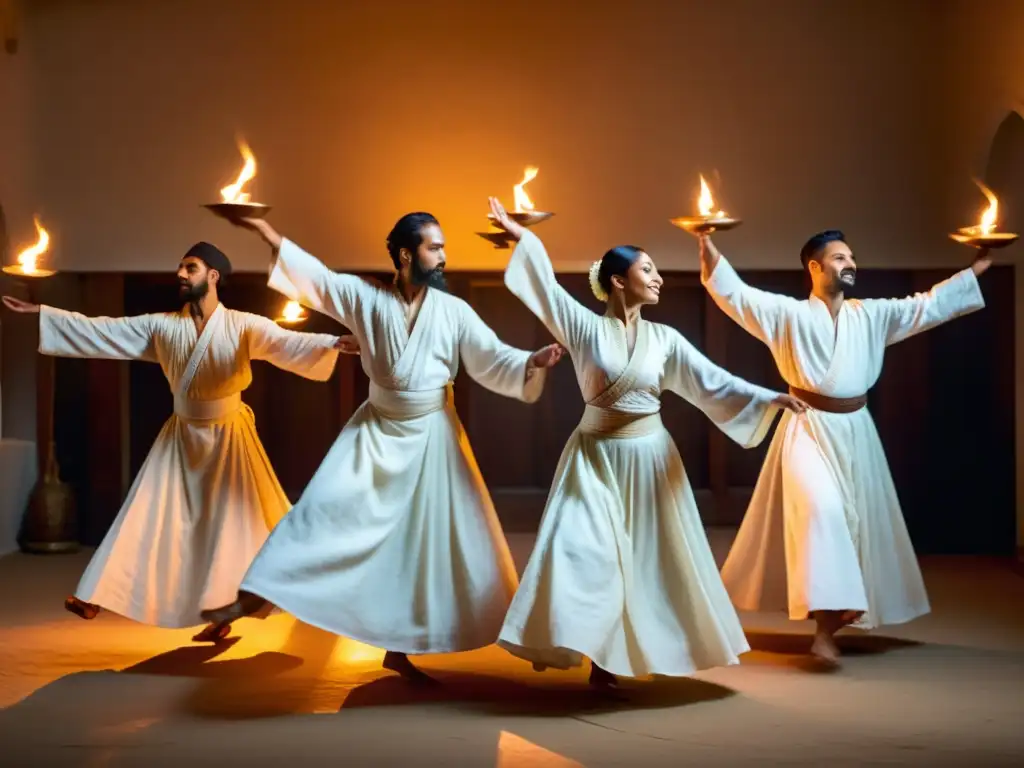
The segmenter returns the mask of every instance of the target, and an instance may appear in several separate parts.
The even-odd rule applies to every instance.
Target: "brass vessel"
[[[61,554],[77,552],[81,547],[77,539],[77,513],[74,495],[70,485],[60,480],[54,442],[50,440],[45,470],[32,492],[27,510],[22,524],[19,545],[24,552],[36,554]]]

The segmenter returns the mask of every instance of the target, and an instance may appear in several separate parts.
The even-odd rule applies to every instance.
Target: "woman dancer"
[[[711,363],[674,329],[640,318],[641,306],[658,303],[662,280],[651,257],[638,247],[622,246],[610,250],[590,271],[591,288],[607,308],[601,316],[578,303],[559,285],[545,249],[537,237],[509,219],[499,200],[490,198],[494,222],[519,242],[504,275],[507,286],[546,326],[571,355],[586,407],[582,420],[563,450],[533,552],[499,635],[499,646],[533,663],[535,669],[579,667],[584,655],[591,659],[590,684],[603,688],[617,684],[616,675],[635,677],[650,675],[685,676],[703,668],[738,663],[738,654],[750,650],[739,621],[721,581],[679,453],[660,419],[660,393],[669,389],[700,409],[730,438],[748,448],[762,442],[780,406],[800,412],[804,404],[792,397],[749,384]]]

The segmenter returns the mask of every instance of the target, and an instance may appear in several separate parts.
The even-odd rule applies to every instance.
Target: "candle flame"
[[[698,206],[699,214],[704,217],[712,217],[714,216],[721,217],[725,216],[724,211],[714,211],[714,200],[710,190],[702,174],[700,177],[701,190],[698,202]]]
[[[21,251],[17,256],[17,262],[22,268],[25,274],[33,274],[37,272],[37,263],[38,257],[47,251],[50,240],[49,234],[39,223],[38,218],[34,218],[34,222],[38,235],[37,243]]]
[[[220,192],[224,203],[233,203],[237,204],[248,203],[251,195],[242,191],[243,186],[256,176],[256,163],[254,155],[244,141],[239,141],[239,149],[244,159],[244,165],[237,179],[234,183],[223,188]]]
[[[989,235],[995,230],[997,221],[998,209],[998,200],[994,193],[981,182],[977,180],[974,181],[989,201],[989,206],[982,214],[978,230],[983,235]]]
[[[287,322],[295,322],[302,319],[304,313],[300,304],[295,301],[289,301],[285,306],[282,313],[282,319]]]
[[[523,213],[534,210],[534,205],[523,188],[538,175],[539,169],[536,167],[527,167],[524,172],[524,178],[520,183],[514,186],[514,195],[515,211],[518,213]]]

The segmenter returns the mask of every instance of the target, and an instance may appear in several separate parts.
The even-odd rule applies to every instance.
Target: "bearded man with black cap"
[[[233,600],[242,578],[270,530],[291,508],[257,436],[252,412],[240,397],[252,380],[250,360],[262,360],[311,380],[326,381],[332,374],[342,342],[337,336],[284,330],[267,318],[225,308],[217,293],[232,269],[228,257],[212,244],[199,242],[188,251],[178,266],[179,296],[185,303],[180,311],[118,318],[92,317],[3,296],[3,302],[11,311],[40,314],[40,353],[55,356],[147,361],[159,363],[174,394],[174,412],[158,435],[115,520],[89,564],[73,596],[65,601],[68,610],[90,620],[103,608],[143,623],[171,629],[204,624],[199,612]],[[193,640],[215,642],[228,636],[230,623],[209,624]]]
[[[817,626],[811,653],[827,666],[837,666],[839,653],[833,638],[836,631],[850,625],[864,629],[907,622],[930,611],[928,599],[879,436],[866,406],[867,393],[879,377],[887,347],[985,306],[977,277],[992,264],[986,251],[980,252],[974,264],[923,293],[899,299],[861,300],[846,298],[856,279],[856,259],[842,231],[828,230],[812,236],[801,250],[801,261],[811,286],[810,297],[801,300],[748,287],[705,234],[700,241],[702,281],[715,303],[738,324],[768,346],[791,393],[810,406],[803,414],[784,413],[769,449],[747,513],[721,574],[734,603],[742,610],[786,609],[791,620],[814,619]]]

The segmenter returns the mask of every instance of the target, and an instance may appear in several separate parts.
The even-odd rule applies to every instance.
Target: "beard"
[[[443,262],[439,264],[434,268],[430,270],[424,270],[421,265],[418,259],[412,261],[410,276],[411,280],[414,285],[438,289],[447,292],[448,288],[443,270],[445,266]]]
[[[836,286],[841,290],[845,288],[853,288],[856,282],[856,269],[844,269],[838,274],[836,282]]]
[[[187,283],[179,283],[179,299],[188,302],[195,302],[199,301],[205,297],[209,290],[208,280],[204,280],[196,285],[191,285]]]

